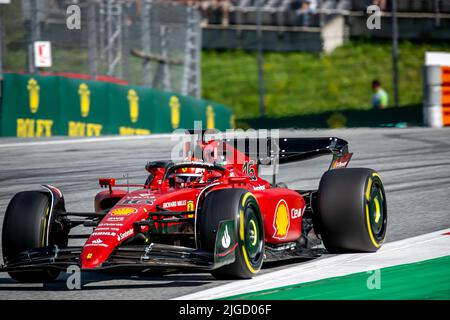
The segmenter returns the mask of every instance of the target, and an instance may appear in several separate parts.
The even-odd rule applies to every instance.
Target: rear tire
[[[44,247],[48,245],[46,237],[47,229],[53,221],[47,222],[50,208],[50,204],[49,197],[44,193],[37,191],[27,191],[18,193],[13,197],[8,206],[5,215],[2,232],[2,247],[5,263],[19,254],[27,250]],[[10,277],[17,281],[29,283],[54,281],[58,276],[61,271],[46,269],[33,271],[9,272]],[[50,244],[52,239],[50,238]]]
[[[326,249],[331,253],[354,252],[375,252],[380,248],[385,239],[387,224],[387,210],[385,193],[381,179],[374,170],[361,168],[352,168],[327,171],[320,181],[318,196],[318,217],[319,229]]]
[[[238,244],[235,250],[235,262],[213,271],[212,274],[216,279],[249,279],[256,275],[260,270],[263,262],[264,254],[264,234],[262,218],[258,204],[256,199],[252,193],[243,189],[224,189],[211,192],[206,197],[201,214],[199,217],[199,224],[201,247],[207,251],[214,252],[217,230],[220,222],[226,220],[235,220],[235,239],[238,239]]]

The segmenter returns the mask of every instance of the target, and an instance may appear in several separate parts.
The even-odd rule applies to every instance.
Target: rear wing
[[[230,137],[216,136],[214,131],[206,130],[191,130],[187,131],[193,136],[198,136],[193,140],[205,142],[213,140],[225,143],[244,154],[248,157],[256,161],[257,165],[282,164],[306,160],[325,155],[332,155],[332,161],[330,165],[329,170],[346,167],[348,164],[353,154],[349,152],[348,146],[348,142],[342,139],[335,137],[309,138],[288,137],[280,138],[269,137],[259,138],[247,137],[243,138],[235,137]],[[208,139],[208,134],[212,134],[211,139]]]
[[[346,167],[353,153],[349,153],[347,141],[336,137],[322,138],[290,138],[290,137],[274,139],[269,137],[260,139],[244,138],[226,139],[225,142],[246,155],[251,158],[257,160],[258,164],[267,164],[275,162],[282,164],[306,160],[325,155],[332,155],[333,157],[330,169]]]

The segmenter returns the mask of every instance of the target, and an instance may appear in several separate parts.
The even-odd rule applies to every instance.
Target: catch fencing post
[[[149,54],[151,53],[151,30],[150,24],[152,4],[152,0],[143,0],[141,11],[141,30],[142,52]],[[149,87],[152,85],[151,78],[151,61],[148,59],[143,59],[143,82],[144,86]]]
[[[37,72],[37,69],[34,64],[34,41],[40,40],[41,36],[39,18],[39,14],[37,0],[30,0],[30,22],[28,25],[29,40],[28,49],[28,73],[32,74]]]
[[[92,80],[96,80],[98,68],[97,55],[97,42],[98,38],[97,34],[96,13],[96,2],[90,2],[88,9],[88,17],[87,15],[88,23],[88,50],[89,70]]]
[[[265,85],[264,81],[263,60],[263,44],[261,24],[262,23],[261,10],[263,4],[263,0],[258,0],[257,7],[257,57],[258,71],[259,93],[259,98],[260,116],[265,116]]]
[[[121,34],[122,38],[122,51],[121,55],[122,65],[122,76],[125,81],[130,81],[130,69],[129,56],[130,52],[129,39],[129,9],[130,3],[126,2],[122,4],[122,30]]]
[[[394,97],[394,101],[395,107],[399,107],[399,99],[398,66],[398,32],[397,9],[397,0],[392,0],[392,53],[393,75],[393,83]]]

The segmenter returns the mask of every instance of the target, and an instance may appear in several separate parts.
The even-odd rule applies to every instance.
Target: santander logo
[[[125,240],[123,239],[127,238],[132,235],[134,231],[132,227],[131,229],[130,229],[123,233],[118,234],[117,236],[117,240],[120,241]]]

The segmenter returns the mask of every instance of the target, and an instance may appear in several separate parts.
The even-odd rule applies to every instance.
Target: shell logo
[[[40,87],[37,81],[33,78],[31,78],[28,82],[27,89],[29,93],[29,105],[31,113],[37,113],[39,107],[40,99]]]
[[[274,230],[273,238],[280,239],[285,239],[287,235],[289,229],[290,223],[289,211],[288,206],[285,200],[284,201],[283,199],[279,201],[275,210],[274,220],[273,224]]]
[[[128,97],[130,113],[130,119],[132,123],[136,123],[138,121],[139,117],[139,97],[137,93],[134,89],[130,89],[128,92]]]
[[[110,213],[115,216],[125,216],[136,213],[137,211],[138,210],[134,208],[124,207],[123,208],[119,208],[113,209]]]
[[[194,211],[194,201],[188,201],[187,204],[187,211]]]
[[[171,121],[172,127],[173,129],[177,129],[179,127],[180,121],[180,102],[178,97],[177,96],[173,96],[170,98],[169,105],[169,106],[171,110]]]
[[[208,105],[206,110],[207,124],[207,129],[215,129],[215,115],[213,107],[210,105]]]
[[[90,109],[90,95],[91,93],[87,84],[83,83],[81,83],[79,87],[78,93],[80,97],[80,102],[81,116],[84,118],[88,117]]]

